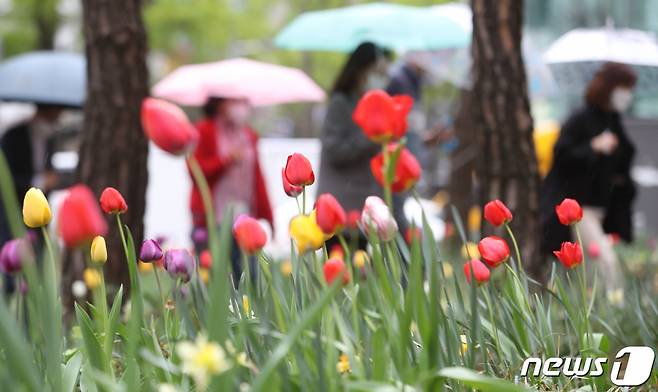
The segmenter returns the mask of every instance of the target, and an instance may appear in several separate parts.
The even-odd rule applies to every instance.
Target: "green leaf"
[[[456,380],[467,386],[478,389],[484,392],[527,392],[529,389],[511,382],[496,378],[482,375],[470,369],[462,367],[450,367],[443,369],[436,374],[440,377],[447,378]]]
[[[82,336],[84,345],[84,348],[91,365],[97,369],[104,371],[109,371],[109,364],[104,357],[102,349],[95,335],[92,321],[88,314],[75,302],[75,309],[76,315]]]
[[[279,344],[273,352],[263,368],[263,369],[252,385],[252,391],[260,391],[266,386],[270,378],[280,363],[288,353],[304,330],[320,318],[324,309],[330,302],[334,296],[340,289],[340,279],[336,279],[333,285],[329,289],[324,291],[319,299],[307,310],[302,315],[298,322],[293,326],[288,334]]]
[[[117,328],[121,311],[123,294],[123,285],[121,285],[119,289],[114,298],[112,307],[109,316],[107,325],[107,329],[105,332],[105,339],[104,344],[105,354],[108,361],[111,361],[111,358],[113,349],[114,337],[116,333]]]
[[[4,354],[5,361],[3,365],[10,369],[12,375],[17,381],[19,380],[30,390],[36,391],[43,390],[39,376],[42,373],[36,368],[29,354],[37,351],[28,345],[21,333],[12,316],[7,308],[4,298],[0,298],[0,345]]]
[[[83,357],[82,352],[78,351],[67,363],[64,368],[63,375],[63,391],[68,392],[74,392],[76,385],[77,380],[80,373]]]

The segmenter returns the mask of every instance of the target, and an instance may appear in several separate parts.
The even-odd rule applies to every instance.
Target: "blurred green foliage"
[[[57,10],[58,0],[15,0],[5,9],[0,9],[0,57],[6,57],[23,52],[38,49],[49,49],[53,47],[54,34],[61,18]]]

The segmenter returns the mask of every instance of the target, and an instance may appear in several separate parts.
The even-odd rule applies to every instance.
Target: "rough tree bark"
[[[84,32],[86,49],[88,86],[84,114],[83,137],[80,149],[80,161],[77,173],[78,180],[90,186],[98,196],[106,186],[115,187],[122,193],[129,207],[128,213],[122,216],[123,222],[129,226],[137,245],[143,236],[143,217],[145,209],[145,192],[148,178],[147,167],[148,143],[141,129],[140,116],[141,101],[148,93],[148,73],[146,63],[146,34],[142,18],[142,0],[83,0]],[[109,230],[107,241],[109,261],[105,268],[106,278],[113,283],[128,283],[128,272],[118,234],[115,219],[109,219]]]
[[[470,109],[474,118],[475,131],[480,151],[476,165],[476,174],[481,202],[499,198],[504,201],[514,213],[512,225],[518,240],[525,265],[533,273],[540,264],[539,245],[539,204],[538,199],[539,179],[532,137],[533,122],[530,111],[526,79],[521,50],[523,11],[523,0],[472,0],[473,20],[473,39],[472,46],[473,68],[473,91]]]

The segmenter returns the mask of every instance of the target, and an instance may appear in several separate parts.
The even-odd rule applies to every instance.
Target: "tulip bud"
[[[293,185],[287,180],[285,172],[285,168],[283,168],[281,174],[282,172],[282,180],[284,191],[288,196],[292,197],[296,197],[302,193],[303,191],[303,187]]]
[[[478,245],[478,250],[481,257],[489,267],[496,268],[508,259],[510,255],[510,250],[505,240],[496,236],[488,236],[481,240]]]
[[[42,191],[40,189],[32,187],[26,192],[23,203],[23,220],[26,225],[31,228],[38,228],[46,225],[51,221],[52,217],[51,211],[46,198]]]
[[[293,266],[291,261],[289,260],[285,260],[280,263],[280,271],[282,275],[282,276],[287,277],[291,275],[293,271]]]
[[[601,249],[598,243],[594,242],[591,242],[587,247],[587,252],[589,256],[590,257],[595,258],[595,259],[600,257],[601,255]]]
[[[405,192],[414,186],[420,178],[422,169],[419,163],[413,154],[407,148],[402,148],[395,164],[394,176],[391,182],[391,191],[396,193],[401,192]],[[385,173],[384,162],[384,155],[381,153],[372,158],[370,164],[372,173],[377,182],[383,186]],[[394,144],[390,144],[386,147],[391,155],[397,150],[398,146]]]
[[[93,290],[100,286],[102,282],[102,277],[98,270],[94,268],[86,268],[83,272],[83,279],[88,289]]]
[[[143,242],[140,249],[140,253],[139,257],[142,262],[148,263],[160,260],[163,256],[163,252],[158,242],[152,239],[148,239]]]
[[[404,95],[391,97],[389,94],[382,90],[372,90],[367,92],[363,96],[359,101],[353,113],[352,117],[354,122],[361,127],[366,136],[375,143],[385,143],[399,139],[405,135],[407,128],[407,116],[413,105],[413,99],[409,96]]]
[[[238,216],[233,226],[233,235],[241,250],[248,254],[254,254],[261,250],[267,244],[267,234],[259,222],[253,218],[243,214],[243,215]]]
[[[212,256],[209,250],[205,249],[200,253],[199,258],[199,263],[200,267],[206,269],[210,269],[212,265]]]
[[[107,252],[106,243],[104,237],[100,236],[96,236],[93,240],[91,244],[91,248],[90,252],[91,256],[91,262],[98,264],[104,264],[107,260]]]
[[[360,249],[356,251],[355,252],[353,256],[353,264],[357,269],[361,269],[365,267],[365,266],[368,262],[369,258],[367,253],[363,250]]]
[[[567,198],[554,208],[561,224],[568,226],[574,224],[578,222],[582,219],[583,213],[582,208],[576,200]]]
[[[181,279],[185,282],[189,281],[194,270],[194,260],[191,254],[186,249],[170,249],[165,252],[164,259],[164,265],[166,270],[173,279]]]
[[[329,258],[337,258],[344,259],[344,251],[341,245],[339,244],[334,244],[329,251]]]
[[[342,229],[345,225],[347,221],[346,213],[340,204],[333,195],[326,193],[319,196],[316,202],[316,218],[318,226],[320,227],[325,234],[333,234]]]
[[[369,237],[369,232],[371,228],[376,230],[378,238],[383,241],[389,241],[395,238],[398,228],[397,224],[388,207],[383,201],[383,200],[376,196],[368,196],[365,201],[361,219],[361,223],[365,232]]]
[[[183,155],[194,149],[199,139],[199,132],[190,122],[185,113],[177,106],[173,104],[159,99],[151,98],[147,98],[143,100],[141,110],[141,122],[147,137],[163,150],[174,155]]]
[[[348,229],[353,230],[358,230],[361,217],[361,211],[357,209],[355,209],[347,212],[347,218],[346,225]]]
[[[553,251],[554,254],[558,259],[566,268],[571,269],[581,264],[583,260],[583,256],[581,248],[578,243],[566,242],[562,242],[560,251]]]
[[[309,160],[304,155],[297,153],[295,153],[287,157],[287,162],[284,171],[284,175],[289,184],[300,187],[311,185],[314,183],[315,179],[313,170]]]
[[[510,222],[513,217],[510,211],[502,201],[496,199],[487,203],[484,208],[484,218],[492,225],[497,227]]]
[[[290,221],[289,229],[290,235],[296,243],[299,255],[300,254],[319,249],[324,244],[325,236],[321,229],[317,224],[313,216],[303,215],[298,215]]]
[[[330,286],[336,278],[341,277],[344,285],[348,284],[350,279],[349,273],[342,259],[337,258],[333,258],[326,261],[323,267],[323,271],[326,283]]]
[[[93,194],[87,186],[79,184],[70,188],[68,193],[61,205],[58,215],[58,231],[66,246],[70,248],[86,244],[93,240],[98,235],[104,235],[107,231],[107,224],[100,210]]]
[[[126,203],[123,197],[119,191],[111,187],[106,187],[103,191],[101,195],[100,200],[101,209],[107,214],[121,214],[127,212],[128,208]]]
[[[208,240],[208,232],[206,228],[204,227],[197,227],[193,230],[192,235],[192,240],[195,245],[201,248],[207,246]]]
[[[2,247],[0,251],[0,272],[7,274],[11,274],[21,271],[23,262],[33,258],[30,250],[29,243],[23,238],[8,240]]]
[[[478,259],[474,259],[464,264],[464,271],[466,279],[469,284],[471,283],[471,272],[474,275],[477,286],[489,281],[490,277],[490,272],[488,268]]]

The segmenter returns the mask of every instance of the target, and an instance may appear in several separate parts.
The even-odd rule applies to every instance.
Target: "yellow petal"
[[[289,229],[291,237],[292,237],[297,245],[298,251],[300,254],[319,249],[323,244],[325,240],[325,235],[312,217],[304,215],[300,215],[293,218],[290,223]]]
[[[47,225],[51,220],[52,216],[51,211],[46,198],[42,191],[40,189],[32,187],[26,192],[23,203],[23,220],[26,225],[31,228],[38,228]]]
[[[86,268],[83,273],[83,279],[85,283],[90,290],[93,290],[101,285],[102,279],[99,271],[93,268]]]
[[[107,260],[107,252],[106,243],[104,237],[100,236],[96,236],[93,240],[91,244],[91,262],[99,264],[104,264]]]
[[[361,269],[368,263],[368,254],[363,250],[357,250],[354,254],[353,259],[353,263],[356,268]]]

